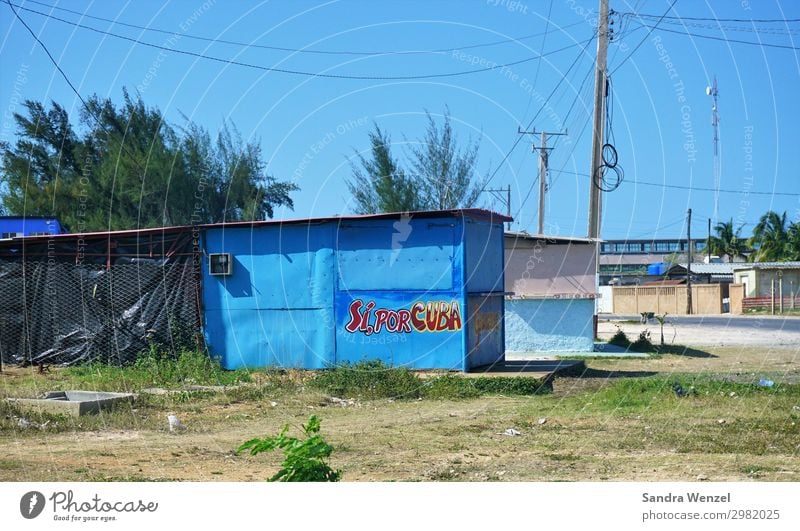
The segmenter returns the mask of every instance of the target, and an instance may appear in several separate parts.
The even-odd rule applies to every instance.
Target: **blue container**
[[[30,216],[0,216],[0,238],[4,239],[28,236],[54,235],[65,233],[66,231],[57,218],[52,217]]]
[[[472,209],[293,221],[232,224],[207,227],[203,232],[203,284],[204,334],[209,350],[229,369],[244,367],[323,368],[346,362],[379,359],[388,365],[424,369],[447,369],[464,371],[504,359],[503,224],[508,218],[486,211]],[[209,270],[209,256],[218,253],[230,253],[230,274],[212,275]]]

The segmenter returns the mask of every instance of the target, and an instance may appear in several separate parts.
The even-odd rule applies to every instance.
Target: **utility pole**
[[[608,40],[608,0],[600,0],[598,23],[598,29],[597,56],[595,78],[594,111],[591,170],[589,207],[588,218],[588,238],[599,239],[602,201],[602,191],[598,185],[599,184],[602,161],[603,136],[605,113],[604,99],[606,95],[606,71]]]
[[[687,235],[687,246],[688,252],[687,275],[687,315],[692,315],[692,293],[691,270],[691,266],[693,258],[691,234],[691,226],[692,208],[688,208]]]
[[[499,201],[505,204],[506,208],[507,215],[510,219],[511,215],[511,187],[509,184],[507,188],[487,189],[484,191],[488,192]],[[507,222],[507,230],[511,231],[511,222]],[[505,197],[502,195],[498,195],[503,193]]]
[[[713,143],[714,148],[713,171],[714,199],[714,221],[718,221],[720,178],[721,180],[720,169],[721,169],[719,151],[719,124],[718,101],[718,89],[716,76],[714,76],[713,85],[706,87],[706,94],[713,98],[712,113]]]
[[[711,218],[708,218],[708,238],[706,244],[707,249],[708,263],[711,264],[711,255],[712,257],[711,250]],[[731,257],[730,261],[733,261],[733,257]]]
[[[537,234],[544,234],[544,221],[546,192],[548,191],[547,183],[549,152],[552,148],[547,147],[547,139],[548,135],[554,135],[558,136],[567,134],[567,132],[546,132],[542,131],[540,133],[540,140],[541,144],[538,148],[532,143],[532,151],[539,150],[539,197],[538,220],[538,227]],[[537,135],[536,130],[530,131],[524,131],[518,128],[518,134],[524,134]]]

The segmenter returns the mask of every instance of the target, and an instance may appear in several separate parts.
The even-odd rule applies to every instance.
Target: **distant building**
[[[636,285],[658,279],[648,274],[648,265],[667,262],[687,261],[688,247],[686,239],[674,238],[672,239],[640,239],[606,240],[600,244],[598,273],[600,285]],[[694,253],[699,261],[706,250],[706,239],[692,239]]]
[[[784,296],[795,296],[800,289],[800,262],[794,262],[762,262],[734,264],[734,283],[744,285],[744,297],[766,297],[771,295],[774,285],[775,296],[779,296],[781,288]]]
[[[32,216],[0,216],[0,239],[8,239],[22,237],[62,234],[68,232],[56,217]]]

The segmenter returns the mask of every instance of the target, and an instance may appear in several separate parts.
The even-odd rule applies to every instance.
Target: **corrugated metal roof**
[[[763,269],[800,269],[800,261],[788,261],[786,262],[765,262],[743,263],[738,263],[734,264],[734,270]]]
[[[186,232],[197,229],[253,227],[288,224],[314,224],[330,222],[344,222],[362,220],[376,220],[400,218],[404,216],[430,218],[467,217],[478,220],[487,220],[497,222],[511,222],[513,218],[485,209],[470,208],[461,209],[388,213],[310,218],[234,222],[177,226],[93,232],[87,233],[72,233],[36,236],[30,236],[3,241],[2,243],[24,240],[28,241],[93,237],[145,235],[179,232]]]
[[[704,263],[691,263],[691,273],[700,274],[733,275],[735,263],[712,263],[708,264]],[[684,269],[687,269],[688,263],[680,263],[676,264]]]
[[[556,243],[592,243],[601,242],[604,240],[591,238],[567,236],[560,236],[541,234],[532,234],[525,232],[506,231],[504,236],[509,237],[531,240]]]

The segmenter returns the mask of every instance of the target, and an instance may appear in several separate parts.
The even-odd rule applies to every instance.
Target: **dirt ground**
[[[539,481],[548,480],[800,481],[800,405],[777,395],[763,399],[727,395],[696,400],[674,400],[630,408],[597,409],[594,400],[623,377],[634,378],[655,374],[712,373],[745,381],[766,374],[778,381],[798,381],[800,348],[741,348],[696,350],[687,356],[666,355],[660,359],[590,360],[584,375],[556,378],[552,395],[525,397],[493,397],[465,400],[361,401],[349,406],[328,405],[321,393],[309,391],[275,395],[264,400],[176,400],[161,407],[133,406],[108,418],[108,424],[86,432],[81,426],[59,433],[18,430],[0,432],[0,481],[200,480],[205,481],[261,481],[278,471],[280,455],[236,455],[235,448],[255,436],[274,435],[288,422],[294,435],[311,413],[322,418],[322,436],[335,447],[330,464],[342,470],[344,481]],[[169,433],[165,414],[175,412],[187,428],[179,433]],[[520,431],[519,437],[502,434],[508,427]],[[1,375],[6,386],[13,374]]]

